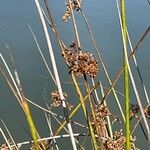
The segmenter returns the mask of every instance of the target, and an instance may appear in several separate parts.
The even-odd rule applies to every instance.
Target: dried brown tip
[[[72,0],[70,5],[69,2],[66,2],[66,10],[62,18],[64,22],[68,22],[68,19],[72,18],[71,17],[71,8],[74,12],[74,10],[79,11],[81,3],[81,0],[75,1],[77,0],[73,0],[73,2]],[[71,6],[71,7],[70,8],[70,6]]]
[[[149,103],[146,108],[145,113],[147,119],[150,119],[150,103]]]

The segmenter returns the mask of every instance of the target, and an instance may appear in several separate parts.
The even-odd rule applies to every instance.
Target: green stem
[[[126,150],[130,150],[130,121],[129,106],[130,101],[129,98],[129,74],[128,69],[127,58],[128,60],[127,51],[127,36],[126,31],[127,27],[126,23],[126,19],[125,4],[125,0],[121,0],[121,8],[122,24],[122,36],[123,40],[124,52],[124,80],[125,96],[125,108],[126,114],[125,112],[126,120]]]
[[[84,102],[84,97],[83,99],[82,93],[79,86],[78,85],[78,84],[75,77],[73,73],[72,72],[72,76],[73,82],[75,86],[76,90],[80,100],[83,111],[85,118],[87,121],[87,123],[89,128],[90,136],[91,134],[91,139],[93,147],[94,150],[98,150],[98,146],[96,140],[94,132],[91,124],[89,118],[86,106]]]
[[[36,128],[33,121],[29,107],[26,101],[23,101],[24,113],[25,111],[26,118],[28,122],[30,129],[33,140],[35,145],[35,149],[38,150],[39,150],[39,144],[37,140],[38,140],[38,137]]]

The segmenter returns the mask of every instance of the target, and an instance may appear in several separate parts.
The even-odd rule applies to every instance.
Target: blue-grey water
[[[36,35],[40,45],[50,65],[51,66],[46,44],[37,11],[33,0],[0,0],[0,51],[6,60],[12,71],[14,70],[10,60],[10,51],[12,53],[23,87],[26,97],[34,101],[42,106],[46,107],[46,102],[50,104],[49,99],[50,93],[56,88],[47,71],[43,63],[32,36],[29,30],[28,25],[32,27]],[[122,45],[120,29],[115,0],[93,0],[91,1],[83,1],[82,7],[88,20],[101,53],[112,80],[117,70],[122,66]],[[31,139],[28,133],[28,127],[23,112],[1,74],[0,79],[0,117],[6,124],[12,135],[17,142],[27,141]],[[139,38],[150,24],[150,6],[146,0],[126,0],[127,16],[127,22],[132,44],[135,45]],[[74,40],[74,36],[72,28],[72,23],[63,23],[62,19],[65,9],[65,2],[58,0],[49,0],[50,7],[55,19],[63,39],[68,46],[70,41]],[[56,39],[53,33],[50,31],[53,46],[60,75],[61,81],[63,81],[63,88],[69,95],[72,104],[76,104],[74,89],[71,84],[65,84],[66,81],[71,81],[66,67],[60,53],[59,47],[57,46]],[[148,91],[149,96],[150,86],[149,82],[150,76],[149,58],[150,52],[150,37],[146,37],[142,45],[138,50],[136,54],[140,69]],[[90,51],[96,55],[96,54],[90,41],[85,24],[81,18],[77,16],[79,35],[83,49]],[[35,121],[40,132],[41,137],[45,137],[49,136],[49,130],[46,124],[44,113],[32,106],[32,111]],[[139,127],[136,132],[137,136],[137,147],[144,150],[148,149],[146,141]],[[135,68],[132,63],[134,73],[137,80],[138,88],[142,97],[143,104],[147,103],[143,95],[140,83]],[[99,80],[101,80],[105,87],[109,87],[104,76],[102,69],[100,70]],[[58,143],[62,144],[61,149],[66,149],[64,148],[72,149],[60,139]],[[116,87],[119,91],[123,92],[122,81],[120,80]],[[0,146],[4,141],[2,135],[0,135]],[[134,94],[131,91],[132,101],[135,102]],[[113,109],[113,113],[117,113],[117,110]],[[79,115],[79,121],[83,118]],[[7,50],[9,45],[10,50]]]

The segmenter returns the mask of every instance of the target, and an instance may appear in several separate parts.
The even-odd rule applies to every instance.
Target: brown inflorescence
[[[105,140],[104,145],[104,149],[107,150],[125,150],[125,147],[126,139],[123,133],[123,132],[122,128],[120,131],[115,131],[113,137],[113,139],[109,137]],[[135,136],[133,139],[131,136],[130,142],[131,146],[131,150],[135,149],[134,143],[136,139]]]
[[[146,108],[145,113],[147,119],[150,119],[150,103],[149,103]]]
[[[93,78],[97,76],[98,72],[99,69],[97,60],[95,60],[92,53],[81,51],[83,50],[76,50],[75,45],[75,43],[74,45],[72,41],[72,44],[71,44],[69,49],[66,48],[63,55],[68,65],[70,70],[69,71],[69,72],[73,72],[76,76],[80,77],[84,75],[88,75]]]
[[[126,139],[123,133],[123,132],[122,128],[120,131],[114,131],[113,136],[113,138],[110,137],[108,133],[107,126],[107,124],[106,117],[111,115],[111,114],[108,107],[102,104],[98,104],[100,105],[97,105],[95,111],[94,109],[95,115],[95,119],[96,119],[95,121],[92,115],[91,119],[91,123],[95,133],[95,137],[100,137],[101,139],[102,145],[104,150],[125,150],[125,145]],[[135,139],[131,139],[131,150],[132,150],[133,145],[135,141]],[[97,128],[98,130],[95,129]],[[98,131],[99,133],[96,132]],[[100,148],[101,150],[101,147]]]
[[[62,101],[61,100],[58,90],[53,91],[55,92],[51,92],[51,96],[52,104],[53,107],[57,107],[60,106]],[[69,110],[71,110],[73,106],[67,102],[66,103],[66,104]],[[63,96],[66,98],[69,96],[64,92],[63,91]]]
[[[8,143],[5,143],[0,146],[0,150],[9,150],[9,148],[7,144]],[[12,150],[16,150],[15,145],[14,147],[12,143],[9,139],[8,141],[11,146]]]
[[[137,115],[140,109],[138,105],[136,104],[132,105],[130,107],[130,120],[135,117],[138,118],[138,116]]]
[[[58,90],[53,91],[55,92],[51,92],[51,96],[52,104],[53,107],[57,107],[61,105],[61,100]],[[63,93],[64,97],[67,98],[68,97],[66,93]]]
[[[125,150],[125,137],[123,136],[122,135],[119,139],[115,140],[114,140],[110,138],[107,139],[104,144],[105,150]]]
[[[94,111],[95,115],[95,121],[92,115],[91,119],[91,123],[93,127],[95,134],[96,137],[98,137],[96,136],[101,137],[103,143],[106,141],[104,140],[108,138],[108,137],[106,125],[107,125],[106,118],[108,116],[111,114],[108,108],[109,107],[107,107],[102,104],[100,105],[98,105]],[[97,133],[98,132],[100,133]]]
[[[71,1],[70,5],[69,2],[66,2],[66,12],[65,12],[63,17],[63,21],[65,22],[69,21],[67,20],[70,19],[71,15],[71,9],[72,7],[72,10],[74,10],[78,11],[80,9],[81,1],[81,0],[76,1],[78,0],[75,0]],[[71,6],[71,8],[69,7]]]

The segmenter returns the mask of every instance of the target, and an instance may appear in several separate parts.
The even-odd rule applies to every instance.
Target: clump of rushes
[[[51,106],[49,110],[35,104],[40,109],[44,110],[50,131],[50,137],[44,138],[40,138],[38,134],[31,115],[29,107],[28,102],[24,94],[16,69],[15,70],[15,79],[11,78],[11,82],[5,73],[2,68],[0,68],[7,81],[9,85],[24,111],[31,131],[32,141],[16,144],[16,146],[18,149],[14,147],[14,143],[10,140],[6,141],[6,144],[1,145],[0,149],[5,150],[19,150],[22,145],[27,143],[30,144],[32,143],[30,150],[42,150],[55,149],[59,149],[55,138],[64,138],[66,135],[57,135],[62,129],[66,130],[65,125],[66,123],[68,128],[69,134],[67,137],[71,137],[72,146],[74,150],[81,149],[88,149],[84,145],[88,135],[90,137],[92,146],[94,150],[123,150],[128,149],[135,150],[136,148],[134,144],[136,139],[134,138],[133,133],[137,126],[139,124],[147,140],[148,140],[146,133],[140,121],[141,119],[139,110],[144,107],[139,107],[140,105],[135,104],[131,104],[129,100],[128,73],[129,69],[127,51],[126,22],[125,9],[125,0],[121,0],[120,3],[122,14],[120,21],[121,26],[124,49],[124,58],[125,82],[126,114],[126,121],[124,115],[124,114],[120,106],[119,100],[117,96],[118,93],[114,89],[115,84],[121,75],[123,69],[115,76],[115,80],[111,82],[108,75],[100,55],[100,62],[103,67],[111,87],[104,94],[102,84],[101,86],[102,96],[102,100],[100,101],[100,97],[96,88],[99,86],[99,83],[95,84],[99,69],[99,66],[97,61],[94,57],[92,53],[85,51],[84,50],[81,45],[78,33],[76,21],[75,20],[74,11],[78,11],[85,17],[81,7],[81,0],[69,0],[66,4],[66,10],[63,17],[63,22],[68,22],[70,18],[72,18],[75,35],[75,41],[76,42],[72,41],[69,47],[66,47],[61,38],[61,36],[57,29],[53,16],[49,10],[48,4],[48,0],[44,0],[50,19],[50,21],[48,21],[48,17],[46,17],[45,13],[40,4],[38,4],[38,0],[35,0],[43,27],[47,42],[53,66],[54,73],[55,77],[53,77],[53,73],[51,73],[47,62],[43,55],[41,49],[40,52],[43,60],[54,81],[57,86],[58,90],[52,91],[49,95],[51,102]],[[69,111],[73,106],[69,103],[67,101],[69,94],[65,93],[62,89],[56,64],[55,59],[52,48],[51,42],[45,22],[45,17],[49,24],[52,29],[56,34],[57,39],[62,52],[62,55],[68,67],[80,101],[78,105],[71,112]],[[121,111],[125,124],[122,124],[119,117],[117,117],[110,112],[110,108],[106,101],[111,90],[113,90],[114,95],[117,101],[119,107]],[[82,107],[85,119],[87,123],[83,125],[79,122],[71,119],[76,113],[80,107]],[[59,115],[52,112],[52,109],[59,108],[63,106],[65,119],[62,124],[59,120],[60,117],[62,121],[63,117]],[[85,84],[85,88],[87,92],[86,96],[84,96],[76,78],[76,77],[80,77],[84,80]],[[77,135],[74,134],[70,123],[74,123],[74,127],[83,127],[86,133],[77,133],[78,138],[73,138]],[[59,124],[59,128],[52,132],[53,128],[51,125],[51,120],[54,114],[56,120]],[[143,112],[145,118],[150,120],[150,102],[146,107]],[[148,32],[149,32],[150,27],[149,27],[134,49],[129,58],[131,58]],[[96,49],[98,50],[91,31],[86,18],[85,19],[86,25]],[[138,119],[137,123],[130,134],[130,122],[134,118]],[[119,122],[119,126],[121,125],[126,125],[126,130],[122,128],[122,127],[116,130],[113,127],[114,124],[118,125]],[[86,136],[82,143],[80,136]],[[93,88],[91,89],[90,81],[92,78]],[[52,115],[48,115],[45,113],[52,113]],[[40,49],[38,42],[36,42],[39,49]],[[96,96],[97,101],[94,100]],[[78,144],[79,148],[75,145]],[[10,72],[8,76],[11,76]],[[9,69],[6,70],[9,72]],[[54,142],[54,144],[50,142]]]
[[[93,129],[94,129],[94,133],[97,140],[98,140],[99,136],[102,140],[102,145],[104,150],[125,150],[126,137],[125,136],[123,132],[123,129],[121,129],[118,131],[114,131],[113,133],[113,137],[111,138],[108,131],[107,126],[108,126],[107,122],[106,117],[111,115],[111,114],[108,107],[103,105],[104,104],[101,104],[97,105],[94,111],[96,120],[96,124],[93,118],[93,116],[91,116],[91,121],[90,119]],[[134,149],[134,144],[136,139],[134,138],[130,139],[130,144],[131,149]],[[102,149],[101,145],[100,144],[99,148]],[[97,128],[98,130],[99,133],[97,133]]]
[[[68,22],[68,19],[72,18],[71,17],[71,9],[73,10],[79,11],[81,3],[81,0],[75,1],[77,0],[75,0],[71,1],[71,4],[70,4],[66,2],[66,12],[64,13],[63,20],[64,22]],[[69,7],[71,6],[71,8]]]
[[[70,70],[69,69],[69,73],[73,72],[76,76],[80,77],[84,75],[88,75],[93,78],[97,76],[99,68],[97,60],[95,60],[92,53],[81,51],[83,50],[77,50],[76,47],[75,43],[73,41],[70,46],[70,48],[65,48],[63,55],[65,60],[68,65]]]

